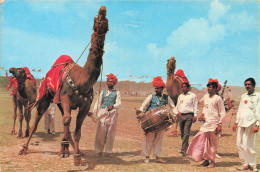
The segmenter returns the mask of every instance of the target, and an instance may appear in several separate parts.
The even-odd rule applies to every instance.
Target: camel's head
[[[174,56],[171,57],[171,58],[167,60],[167,74],[174,74],[176,65],[176,61]]]
[[[9,72],[13,74],[13,75],[16,79],[20,79],[26,77],[25,69],[21,68],[17,68],[13,67],[9,69]]]
[[[102,36],[106,34],[108,30],[108,21],[106,17],[106,11],[107,11],[105,6],[101,6],[101,7],[98,13],[98,16],[94,18],[94,24],[93,28],[94,32],[96,32],[97,35]]]

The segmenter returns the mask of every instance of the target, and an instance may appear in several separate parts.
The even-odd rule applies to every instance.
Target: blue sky
[[[5,70],[11,67],[21,67],[26,66],[31,69],[41,69],[43,72],[32,72],[37,79],[45,75],[59,56],[63,54],[70,55],[75,62],[91,39],[93,20],[102,4],[107,7],[107,17],[109,21],[109,31],[106,36],[105,45],[103,76],[110,73],[114,73],[120,81],[126,80],[151,82],[154,76],[161,76],[166,82],[166,61],[173,55],[176,59],[176,69],[183,69],[190,82],[194,84],[206,84],[209,78],[217,78],[223,84],[226,79],[229,85],[243,85],[244,80],[249,77],[255,77],[258,87],[260,81],[259,68],[259,6],[257,1],[241,0],[184,1],[178,0],[166,1],[129,1],[112,0],[106,1],[82,1],[62,0],[50,1],[44,0],[40,1],[28,0],[5,0],[1,5],[1,58],[0,65],[6,69],[0,71],[3,76]],[[87,59],[88,49],[78,62],[82,67]]]

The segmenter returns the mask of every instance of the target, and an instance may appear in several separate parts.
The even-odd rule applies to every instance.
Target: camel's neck
[[[167,66],[167,79],[169,79],[173,77],[175,72],[175,63],[168,63]]]
[[[18,85],[17,90],[18,90],[21,97],[26,98],[27,98],[27,95],[25,89],[25,85],[26,75],[24,75],[24,76],[20,78],[15,78],[17,79],[17,83]]]
[[[94,85],[98,78],[100,74],[102,62],[103,52],[104,54],[103,47],[104,49],[105,36],[108,30],[108,21],[104,16],[100,15],[98,17],[94,18],[94,26],[93,28],[94,32],[91,37],[91,45],[90,50],[87,61],[83,68],[81,72],[80,78],[81,80],[81,84],[84,88],[88,90],[89,89]]]

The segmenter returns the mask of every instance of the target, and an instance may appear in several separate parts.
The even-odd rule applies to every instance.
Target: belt
[[[189,115],[190,114],[194,116],[194,113],[190,112],[191,113],[181,113],[181,115]]]

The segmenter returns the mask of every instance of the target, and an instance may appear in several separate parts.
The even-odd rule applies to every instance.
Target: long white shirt
[[[178,96],[177,107],[176,105],[178,112],[183,113],[194,113],[194,115],[196,118],[199,111],[198,104],[198,100],[196,94],[193,93],[189,91],[185,94],[183,93]]]
[[[213,131],[216,129],[218,124],[222,123],[224,116],[225,118],[226,113],[224,105],[222,98],[218,95],[214,94],[211,98],[208,93],[204,97],[204,106],[203,111],[206,122],[201,126],[200,131],[204,132]]]
[[[118,117],[118,110],[121,106],[121,93],[118,91],[117,90],[117,95],[115,103],[113,106],[113,109],[106,114],[102,119],[99,119],[103,122],[101,123],[111,124],[115,123],[117,121]],[[97,99],[94,106],[93,113],[98,113],[98,117],[101,116],[99,113],[103,113],[104,111],[101,110],[102,104],[102,97],[104,90],[100,93],[99,99]],[[108,90],[107,94],[104,96],[109,96],[111,93],[112,92]],[[114,88],[113,90],[115,90]]]
[[[238,123],[238,126],[243,127],[248,127],[254,123],[255,121],[257,126],[259,126],[260,122],[260,93],[256,92],[255,92],[250,95],[247,94],[249,93],[244,93],[241,97],[241,99],[237,114],[236,119],[236,123]]]
[[[145,112],[149,107],[151,103],[152,98],[152,94],[150,94],[144,101],[141,106],[139,110],[143,112]],[[173,116],[177,114],[177,110],[174,104],[174,103],[170,97],[169,95],[168,98],[168,104],[170,108],[171,113]],[[159,97],[159,99],[163,98],[161,97],[163,96]]]

